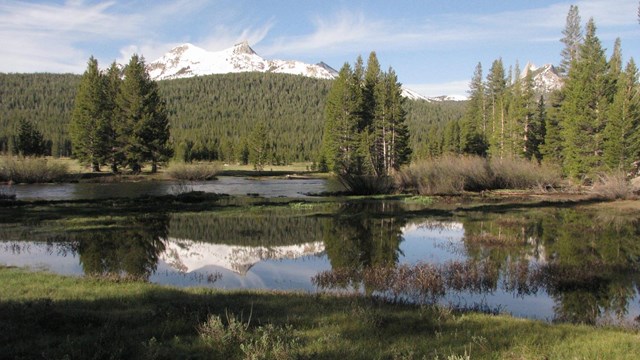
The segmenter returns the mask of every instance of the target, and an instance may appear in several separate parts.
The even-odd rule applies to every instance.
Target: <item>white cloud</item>
[[[133,31],[137,22],[134,15],[113,14],[109,12],[114,2],[106,2],[93,5],[78,1],[70,1],[63,4],[36,4],[20,1],[8,1],[0,5],[0,41],[3,45],[0,49],[0,56],[3,60],[0,71],[26,72],[33,71],[78,72],[86,66],[85,62],[88,55],[76,44],[90,41],[97,38],[104,39],[113,39],[125,36]]]
[[[0,71],[11,72],[82,72],[86,66],[86,60],[93,51],[87,47],[88,43],[94,49],[99,49],[102,45],[125,41],[129,39],[146,39],[143,43],[136,44],[136,40],[130,40],[131,45],[121,49],[120,59],[129,57],[132,52],[155,54],[154,29],[165,25],[167,19],[182,18],[206,4],[205,0],[184,0],[140,5],[139,3],[109,1],[105,2],[91,2],[80,0],[70,0],[63,3],[33,3],[24,1],[6,0],[0,4],[0,59]],[[98,59],[110,62],[114,59]]]
[[[484,43],[494,42],[507,46],[514,43],[541,42],[557,42],[565,25],[566,15],[571,3],[559,2],[542,7],[477,15],[471,12],[461,13],[441,14],[427,17],[421,22],[398,19],[384,20],[380,17],[368,17],[363,12],[344,10],[312,19],[313,29],[310,33],[276,38],[264,47],[264,55],[291,54],[314,55],[318,53],[371,50],[410,50],[420,48],[424,50],[438,50],[445,46],[450,48],[464,46],[472,48]],[[637,3],[626,0],[586,0],[578,3],[583,22],[593,16],[598,26],[606,27],[632,25],[637,26]]]

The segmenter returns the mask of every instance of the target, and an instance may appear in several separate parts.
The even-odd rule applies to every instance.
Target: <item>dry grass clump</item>
[[[550,166],[540,165],[524,159],[496,159],[490,160],[477,156],[467,156],[445,155],[437,158],[427,159],[415,162],[400,171],[396,177],[397,186],[402,190],[414,191],[423,195],[443,195],[456,194],[466,191],[478,191],[498,189],[528,189],[537,188],[544,189],[557,186],[561,179],[560,170]]]
[[[350,193],[356,195],[364,195],[387,194],[391,193],[394,189],[394,178],[387,176],[372,176],[348,174],[338,174],[338,180],[345,188]]]
[[[502,159],[490,159],[490,165],[494,178],[494,187],[500,189],[529,189],[536,188],[541,189],[554,188],[559,185],[561,178],[561,169],[556,166],[546,164],[538,165],[538,164],[524,159],[510,158],[504,158]]]
[[[590,191],[593,196],[600,199],[609,200],[634,199],[638,197],[634,192],[634,188],[623,171],[615,171],[611,173],[605,173],[598,175],[597,179],[594,183]]]
[[[217,163],[201,163],[197,164],[177,163],[171,163],[166,171],[169,177],[177,180],[196,181],[202,181],[215,179],[220,170],[220,165]]]
[[[0,181],[19,183],[45,183],[69,181],[72,177],[69,171],[67,163],[57,161],[45,158],[27,157],[5,157],[0,160]]]
[[[403,190],[413,190],[423,195],[452,194],[456,194],[465,191],[479,191],[490,187],[492,178],[487,161],[483,158],[475,156],[462,156],[444,155],[443,157],[427,159],[413,163],[399,172],[396,177],[398,187]]]

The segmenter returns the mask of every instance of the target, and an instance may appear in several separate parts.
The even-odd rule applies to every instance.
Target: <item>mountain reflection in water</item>
[[[40,267],[63,273],[81,272],[87,275],[135,279],[182,286],[208,286],[226,288],[244,288],[356,291],[390,300],[426,303],[439,302],[457,307],[510,312],[517,316],[591,324],[612,323],[638,324],[640,275],[640,220],[635,217],[614,215],[585,210],[548,208],[497,214],[468,212],[449,217],[416,218],[408,219],[394,215],[396,205],[375,205],[352,204],[314,211],[293,211],[289,209],[258,209],[233,213],[199,212],[131,217],[104,228],[78,231],[56,231],[41,223],[28,231],[15,224],[0,224],[0,264]]]

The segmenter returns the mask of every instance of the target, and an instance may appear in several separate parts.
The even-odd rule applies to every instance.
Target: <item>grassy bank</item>
[[[460,314],[437,308],[382,304],[363,298],[257,292],[226,292],[203,289],[178,289],[134,282],[111,282],[103,280],[59,276],[13,268],[0,268],[0,353],[7,358],[244,358],[256,357],[325,359],[346,358],[352,359],[493,358],[535,359],[554,358],[593,358],[624,359],[640,353],[639,334],[633,331],[570,325],[554,325],[502,316],[492,316],[472,313]]]

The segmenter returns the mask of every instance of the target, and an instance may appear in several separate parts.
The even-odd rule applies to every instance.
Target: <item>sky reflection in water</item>
[[[313,291],[319,290],[312,280],[315,276],[346,269],[338,280],[323,288],[338,289],[347,283],[369,293],[385,293],[384,287],[366,275],[367,271],[425,264],[434,269],[449,269],[440,276],[447,291],[435,301],[457,307],[509,312],[521,317],[586,323],[619,322],[638,325],[640,310],[638,291],[640,249],[639,220],[570,209],[548,209],[508,215],[472,213],[450,219],[431,218],[407,220],[376,216],[380,208],[367,213],[360,205],[344,205],[325,216],[267,210],[254,213],[220,216],[215,213],[185,213],[129,219],[122,230],[80,232],[41,238],[37,231],[22,237],[21,232],[5,234],[0,243],[0,264],[44,268],[60,274],[120,274],[157,283],[179,286],[205,286],[229,289],[242,288]],[[457,286],[451,284],[456,279],[470,283]],[[450,273],[452,268],[462,271],[462,275]]]

